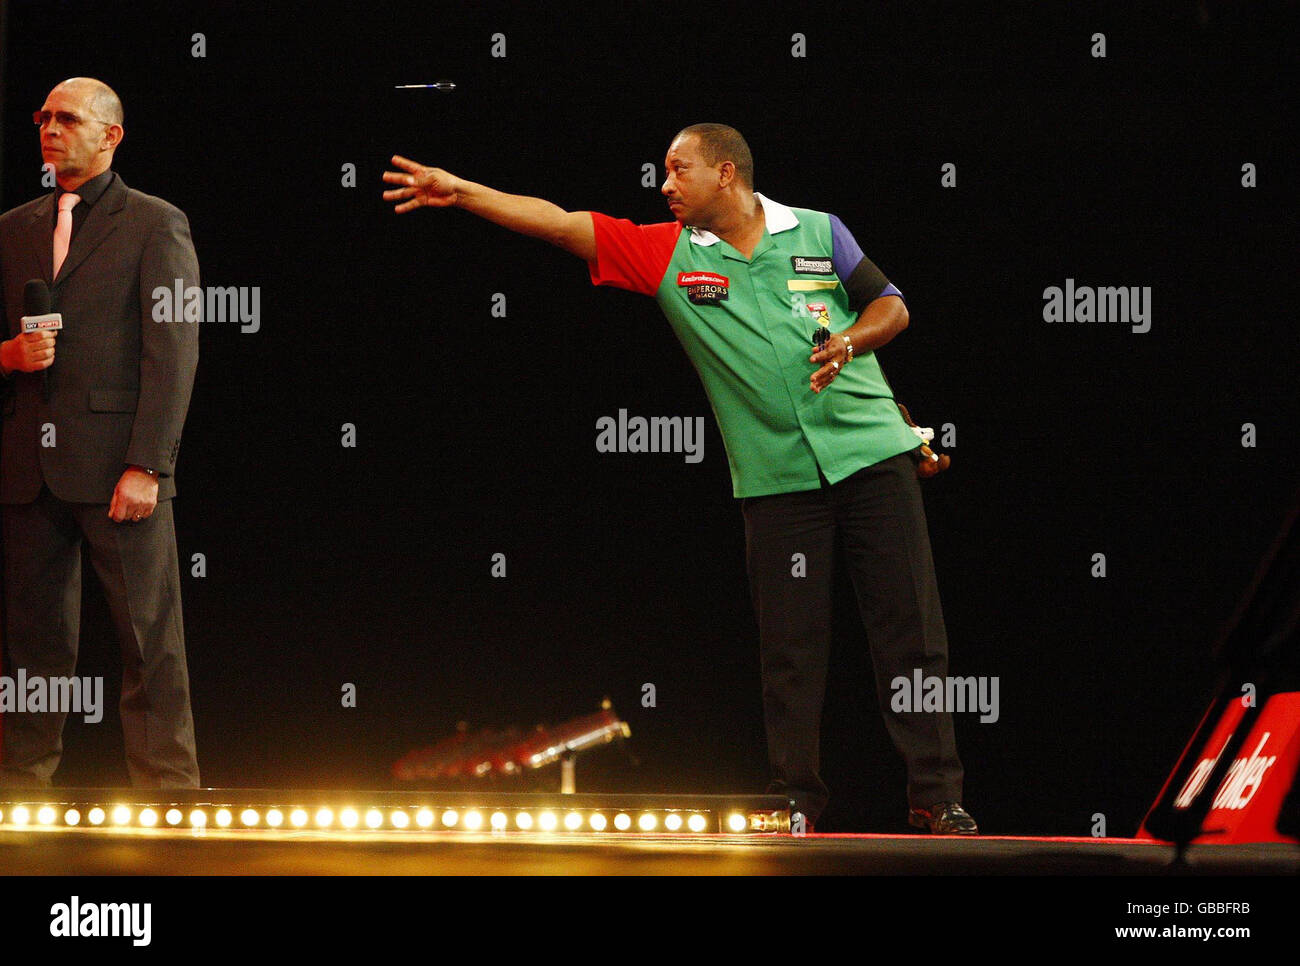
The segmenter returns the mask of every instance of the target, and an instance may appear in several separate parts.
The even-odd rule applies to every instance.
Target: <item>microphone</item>
[[[23,315],[20,320],[22,333],[46,330],[61,330],[63,326],[61,314],[51,312],[51,295],[48,284],[42,279],[31,279],[25,283],[23,301]]]
[[[23,315],[20,319],[20,328],[22,333],[63,329],[62,314],[51,312],[51,294],[48,284],[42,279],[30,279],[25,283],[23,299]],[[42,385],[42,392],[45,399],[49,399],[48,367],[41,371]]]

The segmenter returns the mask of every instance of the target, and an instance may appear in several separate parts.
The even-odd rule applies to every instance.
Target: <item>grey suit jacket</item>
[[[6,380],[0,462],[0,503],[27,503],[38,496],[42,477],[56,498],[72,502],[108,503],[125,466],[135,464],[159,470],[159,500],[175,495],[174,471],[198,358],[199,322],[185,322],[179,305],[170,321],[154,321],[154,289],[199,286],[198,266],[185,214],[165,201],[129,188],[116,174],[77,232],[56,280],[51,277],[55,194],[47,195],[0,215],[0,293],[10,338],[20,332],[24,287],[29,279],[44,278],[51,288],[53,311],[62,313],[64,327],[56,338],[54,363],[44,373],[12,373]]]

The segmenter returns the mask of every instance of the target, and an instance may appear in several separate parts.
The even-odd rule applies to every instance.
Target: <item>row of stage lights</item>
[[[15,805],[0,811],[0,827],[72,828],[79,827],[122,829],[127,828],[316,830],[320,831],[387,830],[456,830],[504,832],[513,829],[524,832],[589,831],[597,832],[637,830],[702,833],[708,830],[709,821],[704,813],[695,812],[685,815],[672,811],[662,817],[651,811],[642,811],[635,819],[629,811],[616,811],[612,818],[601,811],[559,813],[555,810],[499,809],[489,813],[473,808],[461,812],[448,808],[439,813],[429,808],[391,810],[343,808],[337,812],[326,806],[312,812],[304,808],[244,808],[237,813],[228,807],[192,807],[187,814],[179,807],[134,809],[126,805],[89,807],[84,814],[76,807],[46,805]],[[739,812],[732,812],[724,819],[727,830],[738,834],[751,829],[751,820]]]

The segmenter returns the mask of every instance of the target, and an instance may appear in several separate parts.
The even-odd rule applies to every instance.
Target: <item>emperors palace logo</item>
[[[729,278],[713,273],[701,272],[680,272],[677,278],[678,287],[686,287],[689,301],[694,304],[701,305],[715,304],[728,300],[729,286]]]

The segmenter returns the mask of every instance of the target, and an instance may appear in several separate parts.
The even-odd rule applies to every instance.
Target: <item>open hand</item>
[[[445,207],[455,205],[457,198],[456,177],[448,172],[439,168],[425,166],[395,154],[390,162],[402,171],[386,171],[383,175],[384,183],[404,186],[383,191],[383,200],[402,202],[394,207],[395,213],[404,213],[422,206]]]

